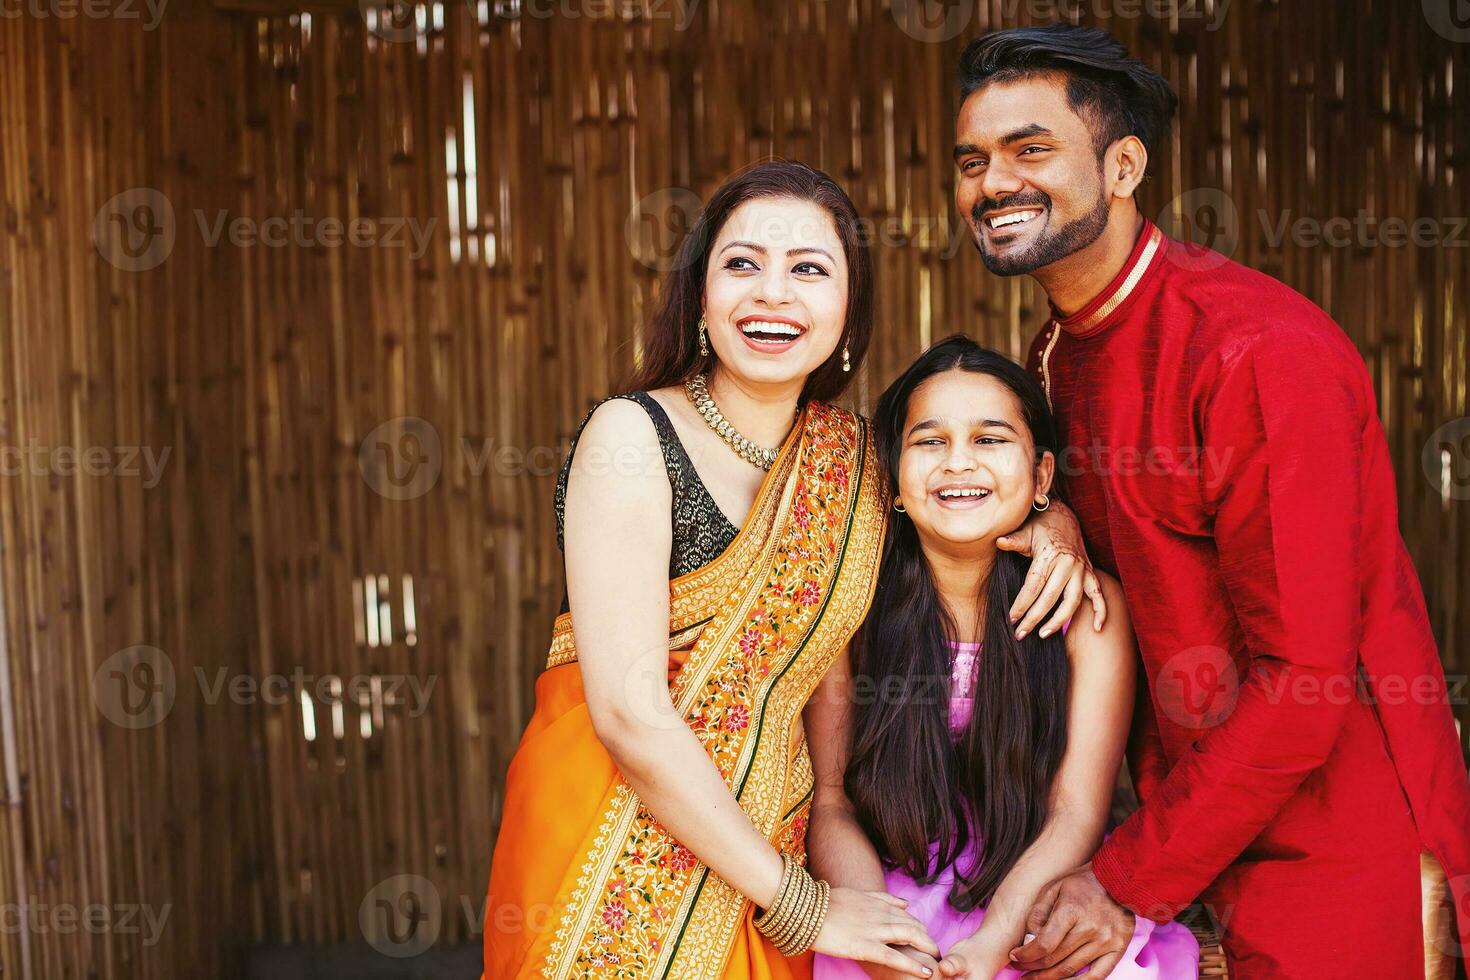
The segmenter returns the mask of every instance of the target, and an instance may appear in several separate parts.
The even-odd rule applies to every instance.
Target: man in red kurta
[[[1032,274],[1048,292],[1054,318],[1035,340],[1028,359],[1059,419],[1063,494],[1077,515],[1091,559],[1121,580],[1144,664],[1128,758],[1143,805],[1109,836],[1090,864],[1047,890],[1019,965],[1050,979],[1094,961],[1109,943],[1087,924],[1091,912],[1113,904],[1162,922],[1202,895],[1220,922],[1232,978],[1423,977],[1420,854],[1427,851],[1445,869],[1454,893],[1461,942],[1470,940],[1470,783],[1416,572],[1400,535],[1393,469],[1364,360],[1339,327],[1317,306],[1279,282],[1202,248],[1173,241],[1140,215],[1132,197],[1172,105],[1142,67],[1102,32],[1055,28],[1001,33],[971,44],[961,68],[967,95],[957,123],[958,203],[992,272]],[[1118,63],[1117,98],[1108,103],[1106,59]],[[1074,72],[1104,91],[1071,85],[1078,51],[1093,61]]]

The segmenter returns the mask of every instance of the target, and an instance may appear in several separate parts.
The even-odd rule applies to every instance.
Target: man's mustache
[[[1035,206],[1049,211],[1051,204],[1050,196],[1039,190],[1010,196],[999,200],[986,200],[979,202],[972,207],[971,214],[972,220],[978,224],[988,213],[1020,207]]]

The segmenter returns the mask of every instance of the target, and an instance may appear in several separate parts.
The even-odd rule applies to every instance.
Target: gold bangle
[[[812,923],[820,908],[821,886],[809,873],[804,873],[803,880],[805,887],[797,919],[797,926],[781,942],[780,949],[783,954],[789,956],[796,956],[810,944]]]
[[[785,897],[779,921],[773,924],[767,938],[779,949],[784,945],[800,924],[801,908],[805,891],[805,884],[801,876],[799,868],[793,867],[792,888]]]
[[[790,915],[789,898],[792,882],[794,864],[787,855],[782,854],[783,870],[777,894],[768,906],[754,918],[753,923],[763,935],[769,936]]]
[[[812,910],[812,890],[810,886],[811,879],[804,869],[799,869],[796,878],[799,888],[793,895],[790,904],[791,914],[783,929],[773,931],[769,937],[778,950],[784,952],[791,944],[794,939],[805,930],[806,921]]]
[[[776,897],[755,922],[758,930],[775,944],[788,933],[795,922],[798,900],[802,891],[802,868],[788,855],[782,854],[783,873],[781,886]]]
[[[810,933],[806,942],[802,944],[798,954],[814,946],[816,941],[819,936],[827,914],[830,902],[830,884],[825,881],[819,881],[818,884],[821,891],[819,909],[810,921]]]
[[[830,884],[814,878],[804,866],[789,855],[783,854],[783,874],[776,898],[753,920],[756,927],[784,957],[797,956],[811,948],[820,933],[830,902]]]
[[[786,956],[796,956],[808,950],[814,943],[820,932],[822,922],[825,918],[826,906],[830,890],[826,882],[817,882],[814,891],[815,905],[811,913],[804,917],[802,932],[787,944]]]

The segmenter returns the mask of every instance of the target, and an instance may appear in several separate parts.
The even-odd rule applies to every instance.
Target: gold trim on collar
[[[1155,225],[1150,224],[1147,239],[1136,261],[1116,290],[1090,314],[1077,320],[1050,320],[1049,327],[1051,332],[1040,359],[1040,369],[1045,396],[1049,407],[1055,410],[1052,398],[1052,382],[1049,363],[1053,351],[1064,330],[1077,337],[1085,336],[1100,327],[1104,322],[1131,294],[1151,266],[1153,259],[1160,249],[1164,238],[1163,232]]]
[[[1151,226],[1148,239],[1135,264],[1113,294],[1088,316],[1078,321],[1062,320],[1061,325],[1075,336],[1081,336],[1095,329],[1129,297],[1145,273],[1151,268],[1152,260],[1159,249],[1164,237],[1162,231],[1156,226]]]
[[[1044,392],[1048,405],[1054,412],[1054,406],[1052,402],[1052,385],[1049,366],[1049,359],[1062,331],[1054,319],[1050,324],[1051,333],[1041,357],[1040,363]]]

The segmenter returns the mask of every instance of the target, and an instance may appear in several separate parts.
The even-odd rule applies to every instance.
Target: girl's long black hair
[[[1036,631],[1017,642],[1007,613],[1024,580],[1028,561],[1015,553],[998,551],[992,572],[976,598],[984,623],[983,642],[972,681],[974,698],[973,717],[957,742],[949,733],[953,621],[940,598],[913,523],[900,513],[892,514],[876,596],[853,646],[854,700],[851,753],[844,786],[860,822],[888,866],[900,868],[918,880],[930,880],[965,851],[973,828],[981,843],[979,867],[956,867],[950,903],[961,912],[989,903],[999,883],[1040,832],[1048,810],[1049,793],[1066,746],[1069,666],[1061,633],[1042,639]],[[912,393],[928,378],[955,369],[994,377],[1016,394],[1033,437],[1038,461],[1044,451],[1055,451],[1054,425],[1044,395],[1033,379],[1013,361],[960,335],[933,345],[882,393],[875,418],[876,439],[895,495],[903,429]],[[937,863],[930,867],[930,844],[939,842]]]

